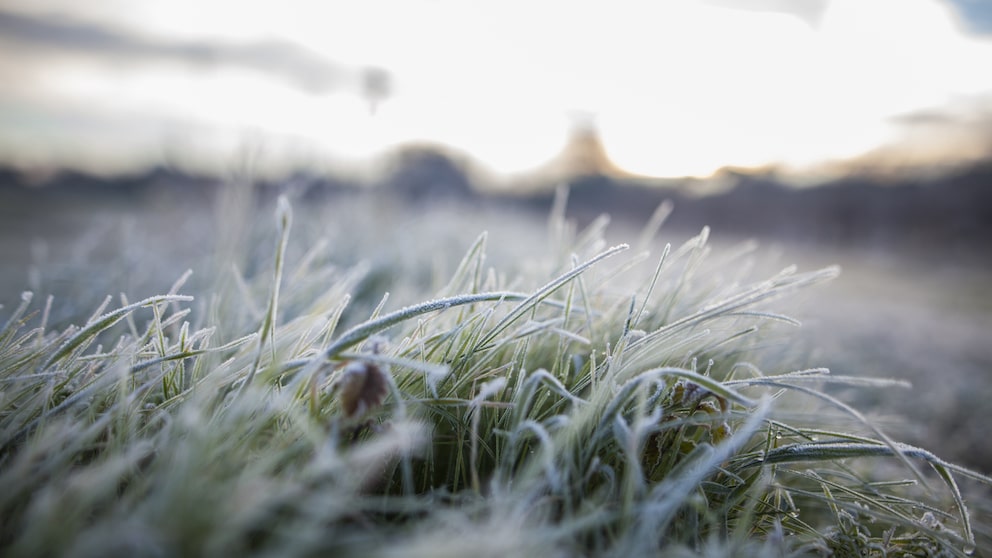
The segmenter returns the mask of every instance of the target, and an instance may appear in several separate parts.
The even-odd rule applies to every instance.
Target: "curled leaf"
[[[388,392],[388,378],[380,366],[374,363],[362,361],[352,361],[345,366],[337,383],[338,398],[346,417],[350,419],[359,418],[367,413],[376,409],[381,406]]]

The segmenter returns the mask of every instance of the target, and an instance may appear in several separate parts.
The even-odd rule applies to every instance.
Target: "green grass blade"
[[[82,328],[69,339],[39,367],[39,373],[47,370],[54,364],[68,355],[75,349],[101,332],[119,322],[128,314],[141,307],[153,306],[166,302],[192,301],[193,297],[181,295],[163,295],[150,297],[143,300],[126,306],[98,317]]]

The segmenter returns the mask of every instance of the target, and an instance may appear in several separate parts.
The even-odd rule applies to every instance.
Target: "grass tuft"
[[[605,218],[578,232],[564,217],[565,191],[557,196],[550,224],[551,252],[537,264],[504,271],[486,267],[486,250],[496,240],[481,234],[446,280],[416,303],[388,312],[389,297],[367,288],[368,267],[340,269],[321,257],[325,242],[291,238],[291,211],[285,198],[278,202],[272,265],[252,278],[237,274],[198,317],[191,297],[177,294],[188,273],[169,292],[106,312],[103,306],[79,328],[49,329],[50,298],[39,315],[30,313],[32,295],[26,294],[0,330],[0,551],[5,556],[136,555],[625,556],[969,555],[977,544],[959,478],[991,486],[992,479],[890,439],[878,425],[825,389],[833,384],[865,389],[902,389],[900,383],[831,375],[828,370],[795,368],[786,333],[800,323],[782,311],[783,297],[832,279],[837,268],[802,273],[790,268],[764,280],[726,279],[736,271],[733,258],[712,266],[707,229],[676,250],[665,244],[656,257],[605,242]],[[662,206],[636,244],[646,248],[671,208]],[[294,253],[294,241],[314,248]]]

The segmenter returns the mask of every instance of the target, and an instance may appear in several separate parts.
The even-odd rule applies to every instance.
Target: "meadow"
[[[985,269],[932,267],[854,253],[719,238],[719,222],[692,232],[666,230],[664,207],[645,223],[612,222],[605,216],[579,226],[568,217],[566,191],[541,215],[439,201],[414,206],[382,194],[312,200],[290,188],[279,197],[233,182],[211,196],[46,200],[29,195],[3,209],[0,353],[0,553],[11,556],[197,555],[526,556],[980,555],[992,549],[989,456],[982,430],[988,416]]]

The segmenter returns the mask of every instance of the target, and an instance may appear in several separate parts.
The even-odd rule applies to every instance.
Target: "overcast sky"
[[[930,163],[989,155],[992,143],[992,1],[980,0],[655,0],[572,1],[372,0],[365,1],[107,0],[99,1],[5,0],[0,15],[0,159],[26,167],[67,166],[111,172],[173,159],[195,166],[222,167],[246,146],[260,148],[269,165],[357,163],[400,143],[425,140],[462,150],[493,171],[510,174],[537,167],[559,152],[574,122],[594,122],[613,161],[630,172],[661,176],[706,175],[723,166],[781,166],[799,171],[850,160]]]

